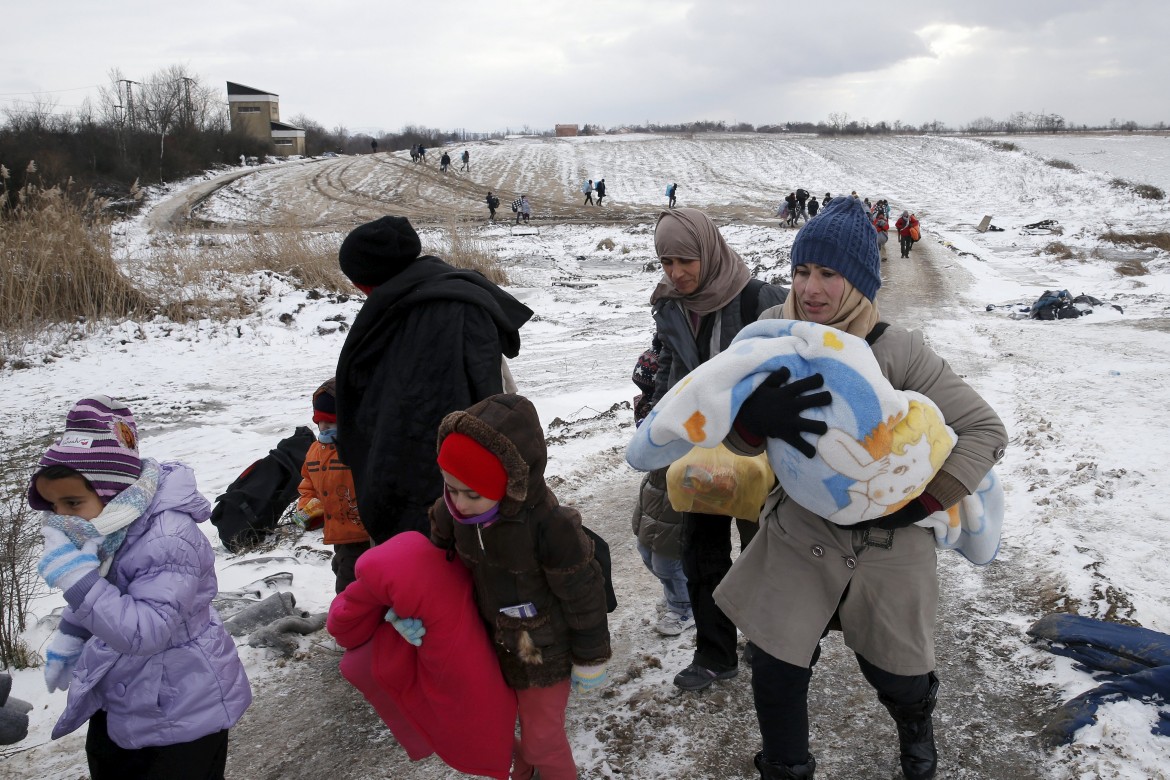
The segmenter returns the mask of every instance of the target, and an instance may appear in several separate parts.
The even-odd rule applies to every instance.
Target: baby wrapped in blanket
[[[932,400],[917,392],[895,390],[886,379],[866,342],[837,329],[806,321],[765,319],[743,328],[729,347],[686,376],[656,405],[628,446],[627,461],[636,469],[649,470],[666,466],[686,454],[692,446],[715,447],[727,436],[743,402],[774,372],[786,366],[795,380],[820,373],[833,403],[805,411],[806,416],[826,422],[828,431],[815,439],[815,456],[809,459],[781,439],[767,439],[767,457],[784,491],[799,504],[838,525],[848,526],[890,515],[921,494],[952,450],[957,438]],[[1002,487],[991,471],[973,494],[947,511],[936,512],[917,524],[932,528],[939,548],[958,550],[977,565],[990,562],[998,550],[1003,511]]]

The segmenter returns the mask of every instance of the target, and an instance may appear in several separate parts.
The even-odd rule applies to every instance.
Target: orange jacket
[[[369,536],[359,517],[352,474],[349,468],[339,459],[335,444],[323,444],[317,441],[310,446],[301,470],[302,480],[299,486],[300,497],[297,503],[297,509],[303,509],[314,499],[319,501],[324,511],[324,543],[329,544],[343,544],[369,541]]]

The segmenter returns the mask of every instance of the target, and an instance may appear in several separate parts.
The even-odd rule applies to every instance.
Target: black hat
[[[421,254],[421,242],[416,232],[406,217],[386,216],[359,226],[346,236],[339,250],[339,261],[342,272],[356,285],[374,287],[383,284],[402,270]]]

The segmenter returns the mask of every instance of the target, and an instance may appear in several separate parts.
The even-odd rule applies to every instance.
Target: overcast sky
[[[353,132],[395,131],[407,125],[474,131],[546,129],[557,123],[599,124],[674,123],[704,119],[757,124],[826,120],[832,113],[859,120],[920,124],[936,119],[957,128],[983,116],[1003,120],[1016,111],[1057,113],[1071,123],[1170,122],[1170,2],[1163,0],[989,0],[957,2],[912,2],[784,0],[449,0],[247,3],[207,0],[194,2],[45,0],[5,4],[4,68],[0,68],[0,109],[41,97],[56,101],[58,111],[71,110],[107,82],[111,67],[138,81],[170,65],[181,65],[221,91],[229,80],[277,93],[284,121],[303,114],[330,128],[341,125]]]

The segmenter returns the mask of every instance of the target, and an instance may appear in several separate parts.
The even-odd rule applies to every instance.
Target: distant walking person
[[[821,204],[823,207],[828,206],[832,199],[830,192],[826,192]]]
[[[531,210],[526,194],[521,195],[517,211],[516,223],[519,224],[522,218],[525,224],[528,224],[530,216]]]
[[[597,195],[597,205],[600,206],[605,196],[605,179],[600,179],[595,186],[595,190]]]
[[[879,256],[881,261],[886,261],[888,258],[888,252],[887,248],[889,224],[883,209],[882,209],[879,201],[878,205],[871,213],[872,224],[877,232],[877,237],[879,249]]]
[[[806,222],[809,218],[809,214],[806,207],[809,196],[808,191],[802,188],[798,188],[795,193],[797,204],[796,219],[803,218]]]
[[[418,145],[412,145],[410,149],[410,156],[413,163],[419,163],[419,156]]]
[[[467,150],[463,150],[461,157],[461,166],[460,170],[465,170],[470,172],[469,152]]]
[[[809,218],[815,217],[820,209],[820,205],[815,195],[811,197],[808,202],[807,207]]]
[[[592,180],[589,180],[582,184],[581,191],[585,196],[585,199],[583,205],[590,205],[594,204],[593,197],[594,188]]]
[[[485,197],[485,201],[489,209],[489,220],[493,222],[495,221],[496,210],[500,203],[499,199],[490,190]]]
[[[920,235],[919,222],[915,216],[904,210],[895,224],[900,239],[901,257],[908,258],[913,244],[919,239]]]
[[[451,159],[448,153],[444,152],[440,159],[440,169],[442,172],[446,172],[448,167],[451,163]]]
[[[676,205],[677,183],[673,183],[667,188],[666,193],[669,197],[668,208],[674,208]]]

